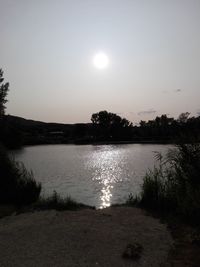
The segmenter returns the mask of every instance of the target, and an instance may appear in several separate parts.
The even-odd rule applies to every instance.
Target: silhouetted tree
[[[186,113],[181,113],[179,116],[177,121],[181,124],[187,123],[188,118],[190,114],[189,112],[184,112]]]
[[[6,110],[5,104],[7,103],[7,99],[6,99],[9,88],[9,83],[3,83],[4,79],[3,76],[3,72],[1,68],[0,71],[0,117],[2,117],[5,113],[5,108]]]
[[[127,139],[130,137],[131,133],[132,123],[127,120],[128,119],[122,118],[116,114],[105,111],[100,111],[100,112],[93,114],[92,115],[91,120],[93,124],[95,137],[99,138],[102,140],[120,140]]]
[[[7,96],[9,89],[9,83],[3,83],[4,79],[3,76],[3,72],[1,68],[0,71],[0,142],[5,146],[9,148],[16,148],[21,146],[22,142],[22,134],[19,130],[17,126],[15,126],[7,121],[8,116],[5,115],[5,111],[6,107],[5,104],[9,101],[7,100]]]
[[[146,122],[142,120],[141,119],[140,124],[139,122],[140,127],[145,127],[146,126]]]

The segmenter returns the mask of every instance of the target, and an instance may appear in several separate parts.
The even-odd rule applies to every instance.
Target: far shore
[[[175,140],[174,142],[171,140],[151,140],[133,141],[93,141],[95,142],[82,141],[76,140],[78,141],[64,142],[45,142],[31,143],[27,143],[22,146],[22,148],[25,147],[29,146],[48,145],[92,145],[96,146],[103,145],[121,145],[138,144],[142,144],[146,145],[150,144],[155,145],[173,145],[175,144]]]

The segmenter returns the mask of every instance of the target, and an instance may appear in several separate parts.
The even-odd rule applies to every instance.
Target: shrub
[[[5,150],[0,146],[0,204],[7,204],[24,205],[32,203],[36,201],[39,197],[41,190],[41,184],[35,181],[32,172],[27,171],[22,163],[19,163],[14,160],[9,158]]]

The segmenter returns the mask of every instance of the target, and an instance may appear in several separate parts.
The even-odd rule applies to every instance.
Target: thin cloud
[[[175,93],[181,93],[182,91],[182,89],[178,88],[178,89],[167,91],[169,90],[164,90],[161,92],[165,94],[174,92]]]
[[[146,110],[138,112],[139,117],[140,116],[144,115],[155,114],[157,111],[153,109],[149,109],[151,110]]]

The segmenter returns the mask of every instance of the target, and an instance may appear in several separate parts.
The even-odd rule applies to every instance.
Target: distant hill
[[[21,117],[9,115],[6,115],[5,118],[9,124],[12,124],[16,126],[20,129],[24,131],[28,131],[36,129],[44,130],[49,131],[65,130],[74,127],[75,124],[71,124],[55,123],[50,123],[39,121],[32,120],[23,118]]]
[[[15,147],[14,143],[25,145],[43,144],[62,143],[69,143],[84,142],[88,139],[91,134],[92,124],[90,123],[67,124],[61,123],[50,123],[32,120],[10,115],[5,115],[3,121],[3,132],[0,133],[0,137],[3,142],[9,147]],[[20,136],[20,141],[18,140]]]

